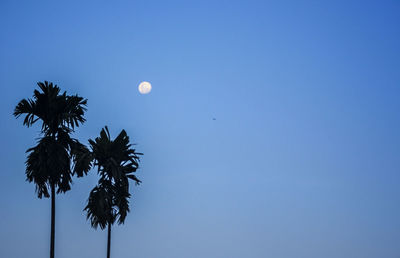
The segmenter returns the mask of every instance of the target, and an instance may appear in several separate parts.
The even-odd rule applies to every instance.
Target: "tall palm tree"
[[[69,137],[76,127],[85,122],[83,115],[86,110],[86,106],[87,100],[75,95],[67,95],[66,92],[60,94],[60,88],[52,83],[46,81],[38,83],[40,90],[34,90],[33,99],[22,99],[17,105],[14,111],[14,116],[18,117],[25,114],[23,124],[29,127],[37,122],[41,123],[41,136],[36,146],[27,150],[26,171],[27,181],[32,182],[36,185],[36,191],[39,198],[43,197],[48,198],[51,196],[51,217],[50,258],[54,258],[55,230],[55,197],[56,193],[64,193],[71,189],[72,176],[76,174],[79,178],[89,171],[91,163],[90,154],[89,150],[77,140]]]
[[[107,250],[107,258],[110,258],[111,228],[115,221],[118,221],[118,224],[123,224],[129,210],[129,200],[130,196],[129,189],[129,179],[132,179],[138,185],[141,181],[133,174],[138,168],[139,156],[143,153],[137,153],[136,150],[131,148],[132,145],[129,142],[129,138],[124,130],[112,141],[107,127],[101,130],[100,136],[94,140],[89,140],[92,157],[94,160],[94,166],[97,166],[100,177],[98,184],[91,192],[85,209],[87,213],[87,219],[90,219],[92,227],[96,229],[99,225],[102,230],[108,227]]]

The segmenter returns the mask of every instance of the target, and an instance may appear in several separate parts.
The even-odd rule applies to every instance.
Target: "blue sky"
[[[113,136],[125,128],[144,156],[137,175],[144,184],[132,188],[131,211],[124,226],[113,227],[111,257],[172,258],[254,258],[263,257],[286,258],[365,258],[398,257],[400,253],[400,134],[400,1],[84,1],[1,1],[0,5],[0,83],[2,92],[0,132],[2,136],[0,186],[0,257],[44,257],[48,255],[50,223],[50,200],[36,198],[33,185],[25,182],[24,166],[26,149],[34,145],[40,128],[24,128],[11,114],[19,99],[31,97],[37,81],[52,81],[71,94],[78,94],[88,99],[87,121],[74,135],[84,142],[97,136],[104,125],[108,125]],[[56,232],[56,258],[103,257],[106,249],[106,232],[92,229],[83,212],[89,192],[96,183],[97,175],[93,170],[89,176],[75,181],[71,191],[57,197]],[[148,95],[139,95],[137,85],[144,80],[151,82],[154,90]]]

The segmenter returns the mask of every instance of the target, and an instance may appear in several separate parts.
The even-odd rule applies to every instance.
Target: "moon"
[[[138,89],[141,94],[146,94],[150,93],[150,92],[152,89],[152,87],[150,83],[146,81],[144,81],[139,84]]]

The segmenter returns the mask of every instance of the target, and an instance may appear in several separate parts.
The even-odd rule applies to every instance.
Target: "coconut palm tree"
[[[97,166],[100,178],[97,186],[91,191],[87,205],[84,210],[87,212],[87,219],[90,219],[92,228],[93,226],[96,230],[99,226],[102,230],[108,227],[107,250],[107,258],[110,258],[111,228],[115,221],[118,221],[118,224],[123,224],[129,210],[129,200],[130,196],[129,189],[129,179],[133,180],[138,185],[141,181],[133,174],[138,168],[139,156],[143,153],[137,153],[136,150],[131,148],[132,146],[129,142],[129,138],[124,130],[112,141],[107,127],[101,130],[100,136],[94,140],[89,140],[92,157],[94,161],[94,166]]]
[[[89,171],[91,163],[91,159],[89,150],[77,140],[69,137],[76,127],[85,122],[83,115],[86,110],[86,106],[87,100],[75,95],[67,95],[66,92],[60,94],[60,88],[52,83],[46,81],[38,83],[40,90],[34,90],[33,99],[22,99],[17,105],[14,111],[14,116],[18,117],[25,114],[23,124],[30,127],[37,122],[41,123],[41,132],[40,137],[36,146],[27,150],[26,171],[27,181],[32,182],[36,185],[36,191],[39,198],[43,197],[47,198],[51,197],[51,225],[50,248],[50,258],[54,258],[55,230],[55,197],[56,193],[64,193],[71,189],[72,175],[80,177],[84,175]]]

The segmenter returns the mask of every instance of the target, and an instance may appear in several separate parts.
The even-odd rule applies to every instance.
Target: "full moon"
[[[150,92],[152,88],[151,84],[148,82],[144,81],[140,83],[138,87],[139,92],[142,94],[146,94],[150,93]]]

